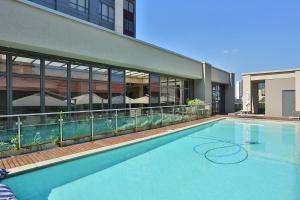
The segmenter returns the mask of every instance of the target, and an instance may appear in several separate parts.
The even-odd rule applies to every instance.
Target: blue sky
[[[195,59],[208,62],[217,67],[236,73],[238,80],[242,72],[249,72],[267,70],[286,69],[300,67],[300,0],[188,0],[184,1],[172,0],[137,0],[137,38]]]

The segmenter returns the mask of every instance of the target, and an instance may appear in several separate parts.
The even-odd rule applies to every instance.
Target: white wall
[[[129,37],[124,36],[107,31],[102,28],[55,11],[48,12],[42,9],[25,4],[15,0],[0,0],[0,46],[8,47],[67,57],[97,62],[107,64],[149,71],[187,78],[198,79],[202,79],[202,63],[148,44],[143,43]]]
[[[115,0],[115,31],[121,34],[123,34],[123,0]]]

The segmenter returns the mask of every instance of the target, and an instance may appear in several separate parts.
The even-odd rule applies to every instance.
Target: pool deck
[[[112,149],[139,142],[162,136],[164,135],[171,134],[177,131],[218,120],[228,117],[228,116],[217,115],[212,117],[168,126],[165,127],[138,132],[125,135],[87,142],[63,147],[59,147],[47,150],[21,155],[5,158],[0,160],[0,168],[4,168],[9,169],[11,175],[16,174],[35,169],[67,161],[81,157],[86,156],[105,151]]]

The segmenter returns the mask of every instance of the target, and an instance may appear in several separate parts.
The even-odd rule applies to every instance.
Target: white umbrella
[[[18,99],[17,99],[12,102],[13,106],[18,107],[27,107],[31,106],[33,107],[40,106],[40,94],[38,93],[36,94],[35,94]],[[45,106],[67,106],[67,103],[64,101],[53,97],[49,95],[45,95]]]
[[[89,93],[85,94],[72,98],[72,103],[78,105],[79,105],[89,104],[89,94],[87,94]],[[92,93],[93,103],[98,103],[96,104],[105,103],[109,102],[107,100],[107,99],[102,98],[99,96],[93,93],[93,95]]]
[[[132,103],[139,104],[149,104],[149,97],[148,96],[145,96],[135,99],[134,100]]]

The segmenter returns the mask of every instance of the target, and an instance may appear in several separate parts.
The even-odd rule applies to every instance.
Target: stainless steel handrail
[[[5,118],[22,117],[39,116],[54,115],[73,114],[91,113],[102,112],[108,112],[125,111],[145,109],[160,109],[167,108],[186,107],[199,107],[201,106],[193,105],[176,105],[174,106],[165,106],[147,107],[129,108],[111,109],[94,110],[76,111],[60,112],[42,113],[21,114],[5,115],[0,115],[0,118]],[[204,106],[203,110],[208,110],[204,108],[209,105],[208,104]],[[202,105],[201,107],[203,107]]]

